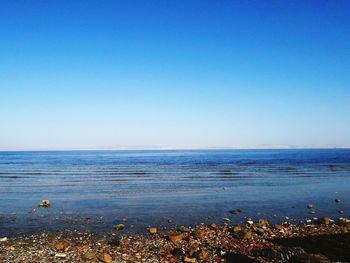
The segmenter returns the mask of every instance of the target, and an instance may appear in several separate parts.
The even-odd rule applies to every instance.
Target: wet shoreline
[[[184,226],[165,229],[154,226],[145,230],[149,233],[145,235],[132,235],[124,234],[125,226],[120,224],[112,231],[103,235],[97,235],[90,232],[71,231],[57,232],[51,232],[28,236],[13,238],[0,238],[0,259],[4,262],[283,262],[280,260],[288,258],[289,262],[350,262],[350,220],[343,218],[333,220],[327,217],[323,217],[305,224],[291,224],[287,220],[277,224],[272,224],[264,219],[258,221],[248,220],[245,224],[233,225],[228,222],[218,225],[212,223],[208,225],[202,224],[192,227]]]

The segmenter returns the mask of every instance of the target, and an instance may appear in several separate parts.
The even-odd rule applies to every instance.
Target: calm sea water
[[[0,237],[34,233],[45,230],[80,229],[103,233],[112,230],[115,223],[125,223],[125,232],[139,232],[149,226],[157,226],[172,227],[178,225],[192,225],[202,222],[222,222],[222,218],[229,218],[232,223],[241,223],[248,217],[255,219],[264,218],[277,222],[287,217],[296,222],[310,218],[325,215],[339,217],[338,210],[344,210],[343,216],[350,216],[350,149],[335,149],[333,150],[238,150],[216,151],[68,151],[46,152],[0,152]],[[51,208],[37,208],[40,199],[50,199],[52,203]],[[311,202],[315,208],[313,215],[305,206]],[[243,210],[240,214],[234,215],[227,212],[233,209]],[[174,225],[167,223],[168,219],[172,219]],[[334,199],[340,199],[342,203],[336,203]]]

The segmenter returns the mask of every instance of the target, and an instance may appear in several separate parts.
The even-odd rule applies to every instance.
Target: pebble
[[[195,263],[196,262],[196,258],[191,258],[185,257],[184,262],[191,263]]]
[[[176,257],[180,257],[183,256],[184,253],[182,249],[180,248],[174,248],[174,249],[170,251],[170,254]]]
[[[112,246],[116,247],[120,245],[120,240],[117,236],[117,238],[114,238],[108,241],[108,244]]]
[[[41,201],[38,205],[40,207],[50,207],[51,205],[51,204],[50,200],[45,199]]]
[[[308,209],[312,209],[313,207],[313,205],[312,204],[308,204],[307,207]]]
[[[202,228],[196,228],[195,233],[196,238],[200,238],[204,237],[205,233],[205,230]]]
[[[323,217],[319,219],[319,221],[322,225],[323,224],[327,225],[331,223],[331,221],[329,217]]]
[[[275,229],[280,230],[284,229],[284,227],[283,226],[279,224],[276,224],[274,225]]]
[[[105,263],[110,263],[112,262],[112,258],[108,253],[104,253],[100,258],[100,262],[101,261]]]
[[[6,237],[2,237],[4,238],[0,238],[0,242],[5,242],[9,239]]]
[[[211,230],[215,230],[219,227],[214,223],[213,223],[209,225],[209,227]]]
[[[157,228],[153,227],[152,228],[148,228],[148,233],[151,234],[156,234],[157,232]]]
[[[240,239],[248,239],[252,238],[252,232],[250,231],[241,230],[235,233],[236,237],[238,237]]]
[[[254,221],[252,220],[247,220],[247,224],[252,225],[254,224]]]
[[[204,260],[208,257],[208,253],[204,250],[202,249],[198,251],[197,250],[194,254],[194,257],[199,260]]]
[[[116,224],[114,227],[115,230],[120,231],[124,229],[126,227],[122,224]]]
[[[235,233],[241,231],[242,229],[240,225],[237,225],[231,228],[231,230]]]
[[[55,257],[60,258],[65,258],[67,255],[64,253],[57,253],[56,252]]]
[[[269,225],[269,224],[268,220],[264,219],[260,219],[258,223],[258,226],[261,227],[265,227]]]
[[[95,253],[91,251],[87,251],[89,252],[84,253],[82,257],[84,260],[91,260],[95,258]]]
[[[55,249],[58,251],[64,251],[66,247],[66,244],[64,242],[58,241],[60,242],[56,242],[54,245]]]
[[[168,236],[170,241],[174,243],[176,243],[182,240],[182,234],[180,233],[170,233]]]

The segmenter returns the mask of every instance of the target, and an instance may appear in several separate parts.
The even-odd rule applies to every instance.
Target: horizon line
[[[61,147],[45,148],[39,149],[41,148],[7,149],[0,149],[0,152],[29,152],[52,151],[177,151],[206,150],[243,150],[278,150],[309,149],[350,149],[350,145],[303,145],[301,146],[278,145],[274,146],[261,146],[223,147],[158,147],[154,146],[146,147],[129,146],[121,147],[97,147],[71,148]]]

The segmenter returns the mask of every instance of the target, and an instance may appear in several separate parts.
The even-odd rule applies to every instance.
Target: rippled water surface
[[[344,210],[343,216],[350,216],[350,149],[335,149],[333,150],[247,150],[213,151],[68,151],[46,152],[0,152],[0,235],[11,235],[26,234],[44,230],[81,229],[102,232],[111,230],[114,224],[122,222],[126,225],[126,231],[137,232],[149,225],[162,225],[169,228],[168,219],[172,219],[175,225],[188,224],[192,225],[201,222],[221,222],[222,218],[228,218],[234,223],[243,222],[247,216],[255,219],[264,217],[277,222],[287,216],[296,221],[323,215],[339,217],[338,210]],[[53,202],[51,208],[38,208],[37,204],[42,199],[49,199]],[[315,208],[313,215],[305,206],[311,202]],[[233,209],[243,210],[240,214],[234,215],[227,212]],[[336,203],[334,199],[340,199],[341,203]]]

